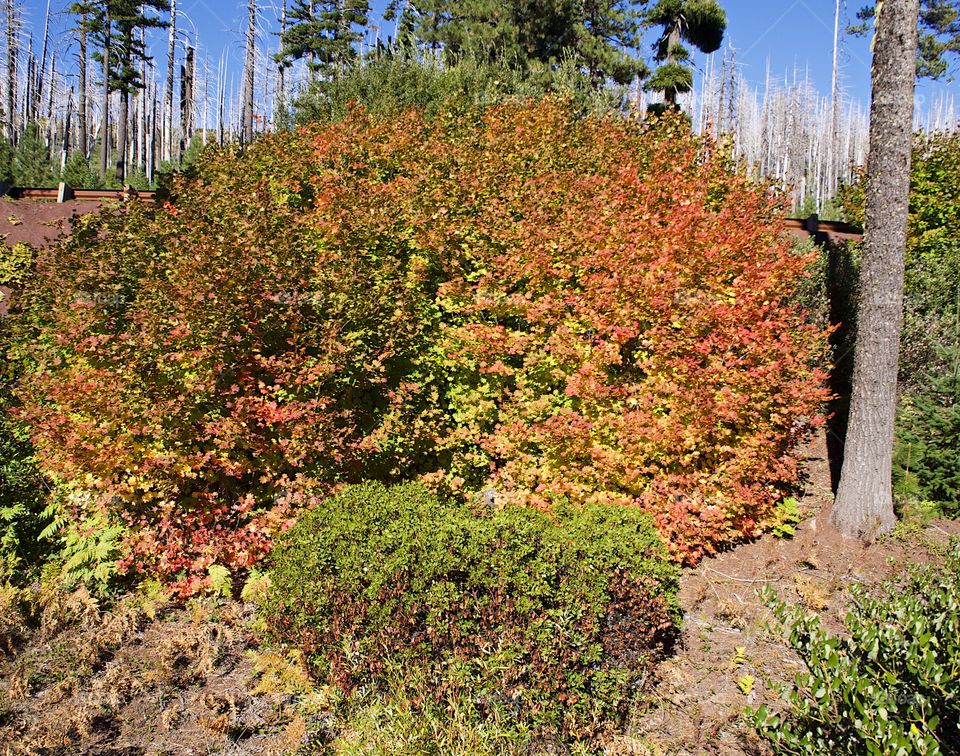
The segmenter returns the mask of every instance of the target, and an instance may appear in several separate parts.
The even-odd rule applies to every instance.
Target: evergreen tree
[[[144,88],[145,84],[140,78],[140,62],[150,59],[146,52],[143,31],[149,28],[165,28],[168,24],[157,16],[149,15],[147,11],[169,11],[170,6],[168,0],[107,0],[109,14],[117,30],[116,41],[110,48],[115,51],[116,59],[112,76],[111,89],[120,93],[120,111],[118,119],[119,130],[117,143],[116,178],[121,183],[125,180],[127,135],[130,95]]]
[[[951,366],[946,373],[935,378],[927,389],[911,400],[904,409],[897,433],[896,453],[894,459],[894,485],[898,494],[917,496],[937,503],[944,514],[954,517],[960,515],[960,349],[954,347],[943,356]]]
[[[86,158],[82,151],[73,152],[65,163],[60,179],[69,186],[76,189],[98,189],[103,187],[103,179]]]
[[[639,47],[642,18],[640,10],[643,0],[513,0],[504,3],[491,0],[416,0],[412,2],[393,1],[388,6],[386,16],[388,20],[403,7],[401,23],[412,31],[419,45],[429,50],[442,52],[449,63],[466,57],[504,63],[521,70],[556,67],[566,58],[571,58],[587,73],[597,88],[609,79],[622,84],[645,72],[645,65],[630,53]]]
[[[619,84],[627,84],[638,76],[645,76],[648,70],[643,62],[628,52],[639,48],[641,39],[642,19],[637,2],[624,2],[620,0],[589,0],[574,4],[577,14],[574,20],[575,41],[573,50],[595,84],[599,85],[609,78]]]
[[[126,131],[129,118],[129,96],[145,86],[140,77],[140,62],[149,60],[141,32],[150,28],[164,28],[169,24],[149,11],[165,12],[170,8],[168,0],[82,0],[71,5],[67,10],[77,16],[77,29],[85,34],[89,43],[99,48],[91,57],[107,70],[109,92],[120,92],[120,111],[117,121],[119,128],[116,173],[117,180],[123,182],[126,162]],[[109,59],[104,67],[104,49],[109,49]]]
[[[14,157],[13,172],[14,184],[23,187],[50,187],[57,181],[51,165],[49,151],[42,138],[39,126],[36,122],[29,122],[20,140]]]
[[[280,63],[306,58],[311,77],[318,75],[327,78],[342,72],[352,66],[358,58],[357,44],[362,38],[368,20],[370,9],[369,0],[295,0],[287,14],[288,27],[281,35],[281,52],[276,56]]]
[[[9,185],[13,183],[13,151],[6,140],[0,135],[0,183]]]
[[[943,78],[948,72],[946,53],[960,53],[960,0],[922,0],[919,18],[919,35],[917,55],[917,72],[919,76],[935,79]],[[860,23],[850,28],[851,32],[858,35],[865,35],[872,29],[876,13],[876,5],[872,4],[861,9],[857,14]]]
[[[690,51],[683,43],[691,45],[704,53],[711,53],[720,48],[726,28],[726,13],[716,0],[659,0],[647,15],[647,25],[662,27],[662,34],[655,45],[655,61],[660,64],[647,83],[649,89],[663,93],[666,103],[671,107],[675,106],[678,95],[690,91],[693,85],[693,73],[689,63]]]

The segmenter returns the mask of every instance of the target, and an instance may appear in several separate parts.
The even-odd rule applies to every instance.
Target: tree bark
[[[120,101],[119,113],[117,123],[117,146],[115,158],[115,177],[118,183],[123,186],[126,176],[126,165],[128,130],[129,102],[129,93],[126,88],[122,88],[119,95]]]
[[[36,121],[39,117],[42,102],[44,79],[46,68],[46,62],[48,46],[50,10],[51,2],[48,0],[46,10],[41,55],[37,79],[33,118]]]
[[[16,128],[17,78],[17,63],[19,52],[17,41],[17,27],[16,8],[13,0],[6,0],[5,7],[6,11],[7,43],[6,118],[6,139],[11,146],[15,144],[17,132]]]
[[[891,480],[899,348],[902,319],[904,260],[907,230],[919,0],[884,0],[878,7],[872,71],[872,93],[865,217],[865,239],[860,278],[860,296],[850,412],[841,477],[831,521],[841,533],[870,541],[895,525]]]
[[[83,25],[86,20],[84,16],[81,20],[81,28],[79,32],[79,78],[78,111],[79,141],[84,157],[89,156],[87,113],[87,32]]]
[[[161,139],[162,145],[162,159],[170,161],[172,157],[173,127],[173,97],[174,75],[175,42],[176,30],[176,0],[170,0],[170,20],[167,55],[166,79],[164,89],[164,119]]]
[[[105,20],[103,58],[103,107],[101,141],[100,171],[102,176],[106,179],[109,162],[110,150],[109,115],[110,105],[110,46],[111,24],[109,13],[106,13]]]
[[[278,46],[277,61],[278,71],[276,104],[275,109],[276,113],[275,118],[275,128],[278,128],[283,119],[285,107],[286,93],[285,72],[286,62],[281,57],[283,50],[283,38],[286,33],[287,27],[286,15],[287,5],[286,0],[282,0],[282,4],[280,20],[280,32]]]
[[[248,12],[249,14],[246,41],[245,59],[243,75],[241,139],[243,144],[250,144],[253,139],[253,111],[254,89],[255,39],[256,0],[249,0]]]
[[[677,62],[676,57],[675,50],[681,43],[681,20],[678,18],[668,34],[666,65],[672,65]],[[668,89],[664,91],[665,102],[672,108],[676,108],[677,98],[677,93],[675,89]]]

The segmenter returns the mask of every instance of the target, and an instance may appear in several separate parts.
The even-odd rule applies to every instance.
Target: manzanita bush
[[[244,151],[213,150],[154,213],[135,205],[87,219],[71,238],[41,255],[34,284],[24,295],[22,321],[33,333],[31,371],[18,388],[44,466],[56,480],[97,494],[76,498],[130,527],[124,566],[159,573],[189,592],[201,584],[210,565],[246,567],[262,556],[304,495],[361,480],[419,479],[451,496],[485,495],[499,504],[617,503],[649,510],[675,556],[689,561],[723,542],[757,533],[798,472],[792,452],[823,402],[823,335],[788,300],[810,262],[778,238],[775,204],[767,188],[739,175],[709,140],[693,136],[681,118],[645,124],[620,118],[578,118],[563,101],[503,105],[473,116],[375,120],[358,111],[338,122],[265,137]]]

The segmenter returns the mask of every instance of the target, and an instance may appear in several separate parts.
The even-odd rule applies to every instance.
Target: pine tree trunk
[[[250,144],[253,139],[253,111],[254,89],[255,39],[256,0],[249,0],[248,12],[249,16],[246,37],[246,46],[243,76],[241,138],[242,144]]]
[[[194,109],[195,62],[195,52],[193,47],[187,47],[181,82],[182,100],[183,104],[181,118],[183,135],[182,139],[183,151],[188,148],[193,137]]]
[[[681,45],[681,36],[680,21],[678,20],[674,25],[669,34],[667,45],[667,54],[666,61],[667,65],[672,65],[677,63],[675,49]],[[677,89],[669,88],[664,91],[664,98],[666,103],[672,108],[676,108],[677,98]]]
[[[872,73],[872,97],[866,197],[865,238],[860,280],[860,295],[852,393],[841,478],[830,520],[842,534],[870,541],[895,525],[891,480],[899,344],[902,321],[904,262],[907,229],[919,0],[884,0],[878,9]]]

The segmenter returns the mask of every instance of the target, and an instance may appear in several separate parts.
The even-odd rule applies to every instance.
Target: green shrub
[[[902,499],[916,498],[935,503],[942,514],[951,517],[960,516],[960,349],[951,349],[952,357],[945,360],[953,363],[953,368],[946,373],[933,379],[928,387],[916,395],[904,398],[898,418],[893,474],[896,494]]]
[[[262,610],[272,638],[299,644],[315,673],[348,691],[390,686],[400,676],[411,698],[434,701],[470,700],[479,715],[573,738],[594,736],[625,713],[632,687],[671,635],[676,618],[677,569],[669,563],[650,517],[634,509],[596,504],[582,509],[559,507],[549,514],[529,508],[510,507],[480,515],[439,500],[416,483],[389,488],[371,483],[350,487],[305,515],[277,545],[271,557],[272,588]]]
[[[11,416],[10,411],[15,404],[11,386],[18,376],[18,367],[14,354],[16,350],[16,333],[6,318],[0,317],[0,582],[23,583],[32,577],[35,569],[48,552],[47,543],[39,536],[46,523],[44,511],[48,485],[36,466],[27,430]],[[20,288],[30,276],[33,262],[33,250],[25,244],[17,244],[9,249],[5,247],[0,262],[0,285]]]
[[[889,584],[881,594],[871,597],[861,588],[853,589],[853,607],[844,621],[848,635],[839,638],[824,630],[818,617],[796,606],[788,606],[768,591],[764,599],[789,634],[789,642],[807,667],[797,676],[793,687],[781,689],[787,709],[779,714],[763,706],[751,713],[755,726],[780,754],[960,754],[960,561],[960,546],[955,542],[944,566],[912,569],[902,583]]]

